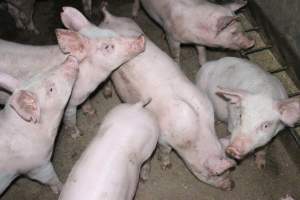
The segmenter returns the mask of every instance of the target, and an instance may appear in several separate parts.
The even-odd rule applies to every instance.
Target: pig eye
[[[48,83],[47,95],[51,95],[54,91],[55,93],[55,85],[52,83]]]
[[[273,123],[269,121],[267,122],[266,122],[261,125],[261,129],[264,130],[270,128],[272,124]]]

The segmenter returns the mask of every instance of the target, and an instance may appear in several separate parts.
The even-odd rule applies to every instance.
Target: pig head
[[[28,80],[21,81],[15,80],[11,77],[9,82],[5,81],[0,73],[0,87],[6,88],[10,88],[12,93],[0,115],[1,120],[0,125],[0,157],[1,161],[0,168],[0,193],[2,193],[14,178],[22,174],[26,175],[32,179],[39,181],[50,186],[56,194],[61,189],[61,184],[56,174],[50,161],[54,142],[60,122],[64,112],[65,107],[71,94],[72,89],[78,74],[78,62],[75,57],[69,56],[64,63],[58,66],[49,68]]]
[[[253,150],[266,144],[285,126],[292,126],[300,119],[300,100],[299,96],[282,100],[277,100],[267,95],[261,94],[254,94],[244,90],[238,89],[219,88],[217,92],[218,95],[224,98],[228,101],[228,108],[229,112],[228,127],[231,133],[231,137],[229,145],[226,149],[226,152],[235,158],[240,159]]]

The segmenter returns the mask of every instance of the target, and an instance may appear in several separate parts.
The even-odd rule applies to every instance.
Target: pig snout
[[[219,188],[225,191],[230,191],[234,188],[235,184],[234,181],[230,180],[232,179],[227,178],[223,180],[219,183],[218,188]]]
[[[144,51],[145,49],[145,37],[142,35],[140,35],[134,42],[130,44],[129,49],[133,51],[134,52],[135,52],[139,53]]]
[[[79,72],[79,63],[76,57],[72,56],[68,56],[64,63],[63,64],[64,70],[64,74],[67,79],[72,80],[76,79]]]
[[[230,156],[236,159],[240,160],[242,157],[240,152],[235,148],[231,146],[228,146],[226,149],[226,153]]]
[[[247,154],[251,151],[251,147],[253,146],[253,143],[251,139],[240,134],[241,136],[235,138],[231,143],[226,149],[226,153],[230,156],[239,160],[241,159]]]

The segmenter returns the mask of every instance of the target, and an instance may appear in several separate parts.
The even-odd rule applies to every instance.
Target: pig
[[[198,179],[206,183],[222,189],[228,190],[232,188],[233,184],[225,172],[237,163],[227,157],[223,148],[215,133],[213,108],[207,96],[198,90],[194,84],[186,77],[180,69],[179,65],[160,49],[150,40],[146,37],[146,48],[144,52],[129,61],[125,63],[112,74],[111,78],[116,90],[122,101],[132,103],[145,100],[146,98],[151,97],[152,101],[146,108],[155,114],[160,127],[159,146],[159,156],[162,163],[162,168],[165,169],[171,166],[169,155],[173,148],[183,160],[187,166]],[[135,36],[144,33],[132,19],[113,16],[103,6],[104,20],[99,27],[110,29],[124,36]]]
[[[70,173],[60,195],[59,200],[79,200],[83,199],[96,200],[100,199],[119,200],[128,200],[133,199],[139,178],[139,174],[142,163],[149,158],[154,150],[158,140],[159,128],[157,121],[152,113],[143,108],[148,102],[139,102],[133,105],[129,104],[121,104],[112,109],[105,117],[95,137],[76,163]]]
[[[80,60],[80,69],[81,69],[65,113],[64,120],[65,127],[69,130],[74,138],[78,137],[80,132],[76,125],[76,116],[77,106],[83,103],[92,92],[96,89],[98,85],[108,77],[110,73],[122,64],[144,51],[144,36],[130,37],[119,37],[115,32],[101,29],[90,23],[77,9],[70,7],[64,7],[61,14],[61,18],[65,26],[77,32],[57,28],[56,33],[59,45],[41,46],[36,46],[26,45],[0,40],[0,71],[4,72],[20,79],[27,78],[40,71],[48,64],[53,66],[64,59],[69,54],[73,55]]]
[[[202,66],[197,75],[196,82],[199,90],[205,92],[213,103],[215,113],[218,119],[228,124],[228,130],[231,134],[227,145],[226,152],[233,157],[237,159],[241,159],[250,152],[266,144],[281,130],[286,126],[293,126],[300,117],[300,100],[299,96],[291,98],[288,98],[286,91],[281,83],[278,79],[262,69],[257,65],[243,59],[231,57],[226,57],[218,60],[209,62]],[[257,163],[259,168],[263,168],[265,164],[265,154],[261,151],[258,155]]]
[[[0,73],[0,87],[12,93],[3,110],[0,111],[0,194],[2,194],[12,181],[20,175],[25,175],[29,178],[50,186],[53,192],[57,193],[61,190],[62,185],[58,178],[50,161],[54,143],[58,128],[63,115],[64,109],[67,104],[79,70],[79,64],[77,59],[70,55],[62,64],[54,67],[47,67],[41,72],[29,79],[22,81],[4,73]]]
[[[134,0],[132,15],[136,18],[141,2],[143,7],[152,18],[164,29],[171,54],[177,63],[180,63],[180,44],[194,44],[198,52],[198,59],[201,66],[206,62],[206,56],[205,47],[220,47],[232,49],[234,50],[247,49],[254,46],[255,41],[246,36],[241,30],[241,26],[234,12],[246,5],[248,1],[240,0],[224,5],[220,5],[209,2],[205,0]]]
[[[35,0],[6,0],[8,11],[13,18],[14,18],[17,28],[29,30],[35,34],[39,34],[39,32],[37,28],[36,28],[32,18],[33,18],[33,15]]]

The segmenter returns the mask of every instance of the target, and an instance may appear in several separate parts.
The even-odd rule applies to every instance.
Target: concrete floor
[[[238,165],[231,175],[236,185],[233,191],[225,192],[211,187],[199,181],[191,174],[177,155],[174,152],[171,157],[173,166],[171,169],[164,171],[160,168],[156,153],[152,162],[152,169],[149,182],[144,183],[140,183],[137,192],[135,199],[138,200],[206,200],[278,200],[287,194],[291,195],[296,199],[300,199],[300,180],[299,171],[287,153],[281,142],[277,138],[269,145],[267,165],[263,171],[258,170],[254,164],[252,155]],[[104,99],[99,86],[99,89],[92,98],[92,103],[97,111],[97,118],[92,118],[86,116],[80,111],[78,116],[79,126],[84,135],[78,139],[72,139],[68,133],[61,130],[58,136],[53,159],[56,170],[61,180],[65,181],[73,165],[94,135],[103,118],[108,111],[120,102],[115,93],[111,99]],[[42,31],[41,35],[35,36],[20,30],[16,30],[13,25],[7,24],[14,22],[11,20],[3,20],[2,15],[6,14],[1,12],[1,27],[5,27],[0,32],[0,37],[25,43],[36,44],[49,44],[55,42],[53,28],[61,26],[58,16],[59,10],[59,6],[54,4],[54,1],[47,0],[37,2],[35,18],[37,23],[37,27]],[[18,178],[1,198],[4,200],[53,200],[59,197],[53,194],[49,188],[40,184],[24,178]],[[160,28],[156,25],[141,11],[137,19],[138,23],[149,37],[160,47],[168,53],[167,45]],[[184,46],[182,50],[182,68],[189,78],[193,81],[199,66],[197,62],[196,52],[193,47]],[[127,0],[109,0],[109,10],[117,15],[130,16],[131,2]],[[227,52],[211,50],[208,55],[210,60],[229,55],[236,55],[232,52]],[[220,124],[217,131],[221,134],[226,133],[224,125]],[[64,5],[73,5],[80,7],[79,3],[69,2]],[[52,13],[56,8],[57,12]],[[291,145],[295,145],[292,141]]]

